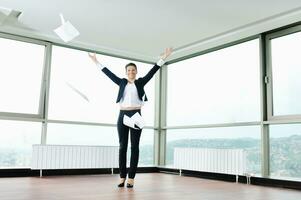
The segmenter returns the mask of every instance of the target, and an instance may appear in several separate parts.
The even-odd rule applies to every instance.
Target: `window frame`
[[[267,93],[267,120],[270,121],[274,122],[279,121],[285,121],[289,122],[293,120],[293,121],[300,122],[301,118],[301,113],[299,114],[278,115],[274,115],[273,94],[273,74],[272,57],[272,53],[271,55],[272,49],[271,44],[271,40],[282,37],[290,35],[296,33],[301,32],[301,25],[297,25],[286,29],[271,33],[266,35],[265,39],[266,51],[266,71],[265,82]]]
[[[49,49],[51,48],[51,44],[48,42],[46,42],[34,39],[28,38],[2,33],[0,33],[0,38],[11,40],[33,44],[44,46],[44,53],[42,71],[42,76],[40,90],[39,101],[38,114],[23,113],[13,112],[1,112],[0,110],[0,118],[3,119],[15,119],[28,121],[30,118],[30,121],[43,121],[43,119],[45,115],[45,105],[46,85],[48,76],[49,66],[50,65],[49,60]]]

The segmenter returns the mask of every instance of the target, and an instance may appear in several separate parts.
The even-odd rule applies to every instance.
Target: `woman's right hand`
[[[89,56],[95,64],[99,63],[99,62],[96,57],[96,54],[94,53],[88,53]]]
[[[173,51],[173,48],[171,47],[167,48],[166,48],[164,53],[162,53],[160,58],[164,60],[166,60],[166,58],[170,56]]]

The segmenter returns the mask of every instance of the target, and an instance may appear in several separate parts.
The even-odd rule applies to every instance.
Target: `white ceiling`
[[[0,7],[10,8],[22,12],[17,21],[7,20],[0,25],[0,31],[56,42],[63,43],[52,30],[60,25],[59,13],[63,13],[66,20],[70,21],[80,31],[80,36],[67,45],[86,48],[98,51],[152,62],[156,61],[160,53],[167,47],[171,46],[176,49],[170,59],[178,58],[192,53],[210,48],[292,23],[301,21],[301,0],[184,0],[88,0],[84,1],[66,0],[0,0]],[[4,10],[0,10],[0,22],[5,18]]]

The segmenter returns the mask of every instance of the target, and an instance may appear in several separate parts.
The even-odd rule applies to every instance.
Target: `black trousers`
[[[126,178],[127,172],[126,163],[127,165],[127,156],[128,138],[129,132],[130,130],[131,151],[130,163],[130,167],[128,171],[128,177],[133,179],[135,176],[137,168],[139,157],[139,145],[142,129],[134,129],[123,124],[123,120],[124,114],[131,118],[137,111],[141,116],[141,111],[142,110],[139,109],[135,110],[120,110],[120,111],[117,123],[117,127],[119,139],[119,162],[120,178]]]

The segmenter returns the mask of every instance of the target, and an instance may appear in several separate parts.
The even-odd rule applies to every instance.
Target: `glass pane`
[[[173,166],[174,158],[174,148],[177,147],[205,148],[212,149],[243,149],[246,153],[246,165],[248,173],[253,173],[260,174],[261,164],[261,160],[260,156],[261,152],[260,139],[260,127],[256,126],[250,126],[246,127],[238,127],[216,128],[190,129],[176,129],[167,131],[167,147],[166,164],[171,167]]]
[[[51,76],[49,108],[49,118],[54,119],[91,122],[110,123],[116,123],[119,112],[119,105],[115,103],[117,98],[118,86],[109,79],[89,58],[87,52],[54,46],[53,50]],[[154,121],[154,103],[155,99],[154,94],[154,78],[144,87],[149,100],[142,109],[142,113],[147,125],[153,125]],[[124,66],[131,61],[123,59],[114,58],[108,56],[98,55],[98,58],[102,64],[106,66],[119,77],[126,77]],[[137,65],[138,71],[138,77],[142,76],[148,72],[151,69],[152,65],[150,65],[138,62],[133,62]]]
[[[47,134],[47,144],[78,145],[95,145],[114,146],[118,146],[118,136],[116,128],[112,127],[105,127],[95,126],[83,125],[52,123],[48,123]]]
[[[93,126],[85,125],[63,124],[49,123],[47,131],[47,144],[75,145],[92,145],[115,146],[119,146],[118,133],[116,127],[109,127]],[[140,140],[140,145],[139,166],[148,165],[153,165],[153,130],[143,129],[142,134]],[[129,135],[128,152],[128,163],[129,165],[130,147],[130,137]]]
[[[300,157],[301,151],[301,124],[290,124],[286,125],[270,125],[270,160],[271,176],[286,178],[301,178],[301,155]]]
[[[140,140],[139,149],[139,158],[138,167],[141,166],[153,166],[154,164],[154,158],[153,160],[154,154],[154,130],[150,129],[144,129],[142,132]],[[128,157],[128,166],[130,166],[130,142],[129,140]]]
[[[32,144],[40,144],[41,138],[41,123],[35,122],[26,122],[1,120],[0,123],[0,168],[30,168],[31,164]]]
[[[0,67],[0,86],[1,96],[0,107],[0,111],[5,112],[25,113],[32,114],[38,114],[40,93],[42,80],[43,63],[44,57],[44,52],[45,46],[33,44],[17,41],[0,38],[0,50],[1,54]]]
[[[301,33],[292,34],[271,40],[271,53],[272,65],[273,87],[273,115],[288,115],[301,114],[301,103],[300,105],[301,97],[300,93],[301,87],[301,81],[300,77],[301,71],[301,62],[300,58],[301,46]]]
[[[260,121],[260,108],[259,55],[259,40],[254,40],[203,55],[173,64],[168,66],[168,86],[167,109],[167,126],[180,125],[187,125],[237,122],[256,121]]]

